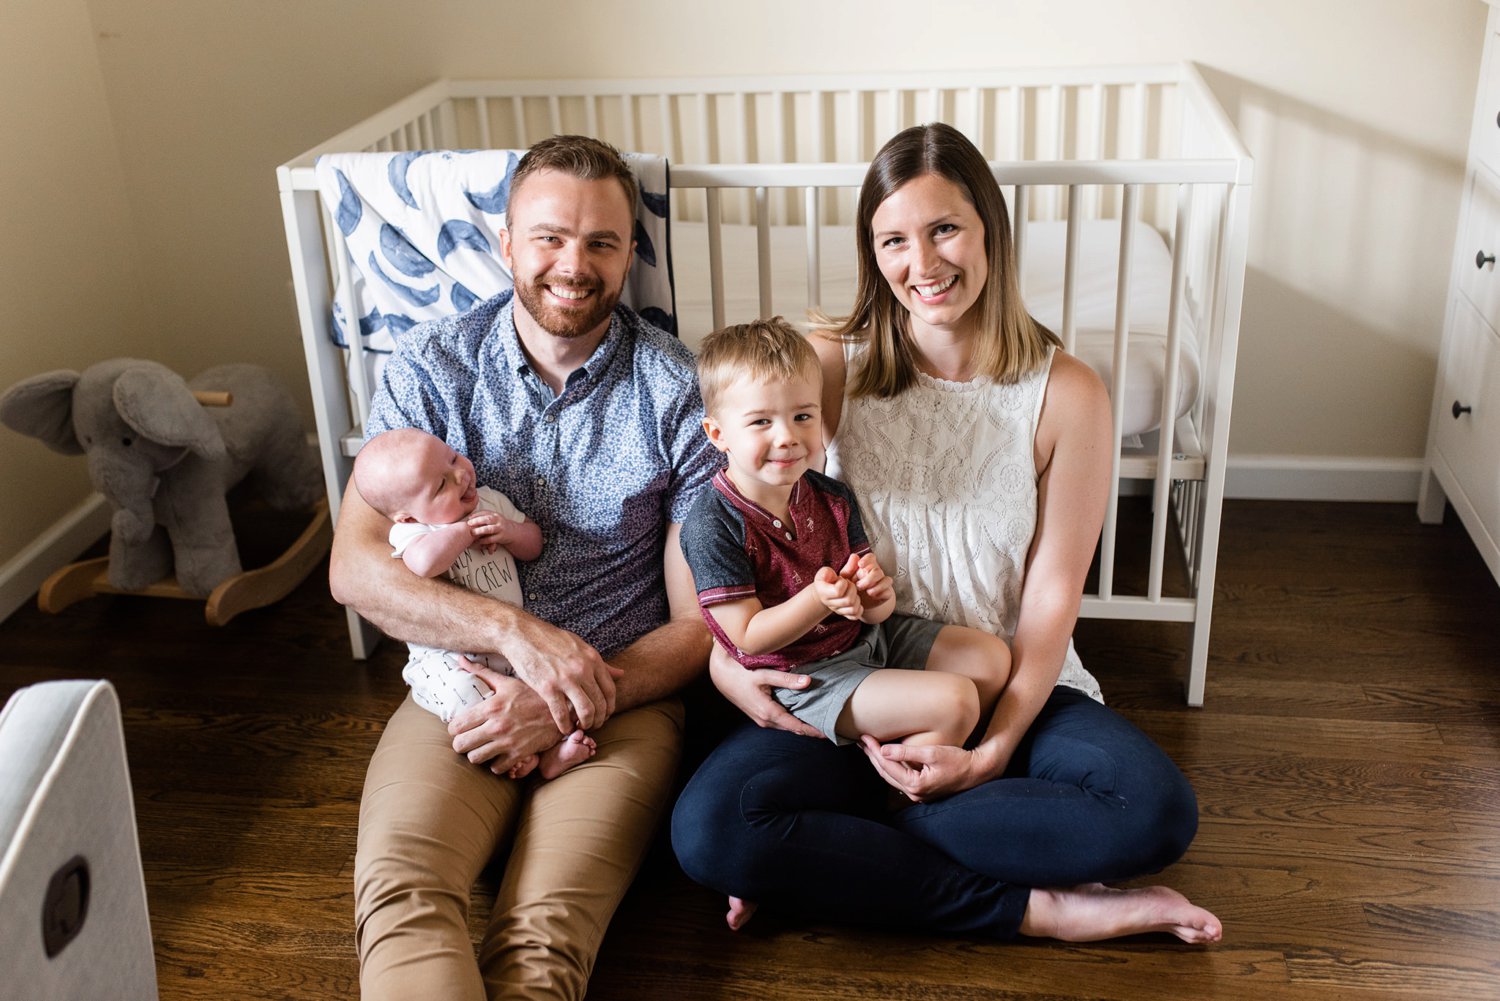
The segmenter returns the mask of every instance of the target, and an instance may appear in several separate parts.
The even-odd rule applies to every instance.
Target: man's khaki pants
[[[605,928],[640,865],[670,795],[681,748],[683,715],[679,701],[671,699],[621,713],[590,734],[598,743],[598,755],[550,781],[503,779],[455,754],[445,724],[407,698],[391,717],[368,768],[361,805],[355,873],[356,931],[364,999],[442,998],[447,1001],[511,998],[583,998]],[[471,887],[482,868],[510,844],[492,916],[476,960],[466,927]]]

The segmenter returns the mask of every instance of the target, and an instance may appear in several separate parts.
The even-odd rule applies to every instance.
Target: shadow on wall
[[[1204,67],[1202,71],[1256,161],[1249,260],[1240,344],[1237,400],[1253,404],[1236,407],[1235,438],[1256,443],[1255,451],[1298,453],[1307,448],[1297,429],[1319,426],[1319,451],[1330,454],[1404,457],[1422,455],[1463,178],[1462,150],[1434,150],[1231,75]]]
[[[1308,428],[1318,428],[1320,454],[1401,458],[1423,454],[1434,380],[1438,317],[1433,320],[1433,345],[1415,345],[1386,325],[1375,326],[1323,296],[1294,287],[1259,266],[1247,268],[1236,381],[1236,404],[1231,433],[1257,443],[1258,453],[1294,455],[1308,452]],[[1241,405],[1248,396],[1256,401],[1254,406]]]
[[[1437,151],[1223,72],[1204,68],[1202,72],[1257,161],[1250,261],[1293,285],[1318,295],[1429,350],[1435,359],[1464,171],[1463,150]]]

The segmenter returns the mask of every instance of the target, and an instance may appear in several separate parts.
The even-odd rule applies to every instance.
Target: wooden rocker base
[[[314,507],[311,521],[291,545],[276,559],[266,566],[244,571],[221,582],[205,600],[205,621],[212,626],[222,626],[242,612],[272,604],[284,597],[300,584],[331,548],[332,530],[327,500],[323,499]],[[174,578],[169,577],[140,590],[126,591],[112,587],[107,580],[108,556],[73,563],[52,574],[40,587],[37,606],[44,612],[57,613],[77,602],[99,594],[122,594],[194,600],[204,600],[184,592]]]

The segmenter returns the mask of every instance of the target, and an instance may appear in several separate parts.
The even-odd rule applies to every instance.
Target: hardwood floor
[[[1222,944],[1196,949],[1159,935],[1085,946],[1029,941],[1008,944],[839,928],[762,915],[739,935],[723,929],[721,899],[689,883],[660,843],[611,926],[589,993],[593,999],[938,999],[1049,998],[1500,999],[1500,592],[1457,522],[1423,527],[1411,506],[1230,502],[1226,508],[1206,707],[1191,710],[1182,703],[1186,626],[1083,621],[1077,646],[1113,704],[1159,741],[1191,777],[1200,798],[1201,832],[1186,858],[1157,878],[1215,911],[1226,925]],[[21,685],[50,678],[108,677],[122,701],[162,999],[321,999],[357,996],[350,881],[362,771],[388,714],[401,696],[402,648],[388,642],[368,664],[350,661],[342,617],[318,574],[282,603],[209,630],[197,604],[124,597],[97,598],[50,617],[27,607],[0,625],[0,699]]]

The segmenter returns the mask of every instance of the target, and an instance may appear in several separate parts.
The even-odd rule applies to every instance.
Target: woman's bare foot
[[[553,779],[575,765],[587,760],[595,754],[597,749],[596,742],[579,728],[551,748],[541,753],[539,774],[542,779],[547,780]]]
[[[758,905],[753,902],[747,901],[731,895],[728,899],[729,907],[726,917],[726,922],[731,930],[737,931],[745,925],[753,915]]]
[[[1096,941],[1149,932],[1168,932],[1189,943],[1198,944],[1219,941],[1223,927],[1212,913],[1193,904],[1179,892],[1162,886],[1127,889],[1115,889],[1096,883],[1064,889],[1033,889],[1020,929],[1021,934],[1077,942]]]

